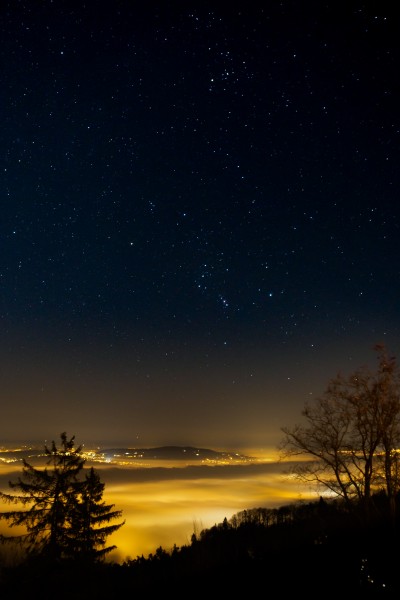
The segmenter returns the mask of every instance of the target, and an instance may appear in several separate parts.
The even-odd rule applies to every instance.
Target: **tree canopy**
[[[61,435],[61,443],[59,447],[53,441],[49,448],[46,444],[44,450],[47,460],[47,467],[37,469],[24,458],[22,473],[15,482],[9,482],[9,486],[15,493],[0,493],[0,499],[9,504],[20,505],[21,509],[0,512],[0,519],[7,521],[10,527],[22,526],[23,532],[17,535],[1,536],[0,540],[4,542],[18,542],[31,555],[46,557],[51,560],[72,559],[99,560],[116,547],[106,547],[106,540],[109,535],[121,527],[125,522],[109,525],[104,525],[121,516],[122,511],[112,510],[114,505],[107,505],[102,501],[104,485],[92,467],[86,474],[83,468],[86,462],[81,446],[75,446],[75,435],[69,439],[64,431]]]
[[[299,479],[319,485],[345,500],[350,508],[353,502],[364,504],[368,513],[373,503],[371,497],[379,492],[387,498],[389,509],[393,513],[395,509],[395,499],[400,489],[400,373],[395,357],[389,356],[384,345],[375,345],[378,365],[375,371],[363,366],[349,376],[338,375],[330,381],[323,395],[314,402],[306,404],[302,412],[304,423],[281,429],[285,435],[279,447],[283,457],[309,456],[310,461],[298,461],[293,471]]]

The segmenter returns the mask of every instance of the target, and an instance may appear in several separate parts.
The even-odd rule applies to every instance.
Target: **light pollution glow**
[[[252,464],[218,465],[214,466],[187,464],[176,467],[176,462],[159,461],[150,467],[142,468],[98,464],[94,465],[105,485],[103,500],[108,504],[114,504],[114,510],[122,510],[122,519],[126,523],[106,541],[108,545],[116,545],[117,549],[109,554],[109,560],[121,562],[128,558],[133,559],[141,555],[147,556],[161,546],[168,551],[175,545],[179,547],[190,543],[192,535],[230,518],[242,510],[259,507],[273,508],[301,500],[317,499],[316,491],[301,485],[287,474],[287,465],[279,464],[269,453],[269,458],[258,456]],[[0,463],[0,483],[2,491],[9,491],[8,480],[14,481],[21,471],[21,462],[13,465]],[[248,455],[254,456],[254,451],[250,451]],[[7,510],[6,505],[0,510]]]

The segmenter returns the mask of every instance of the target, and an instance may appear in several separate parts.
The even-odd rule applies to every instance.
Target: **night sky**
[[[368,362],[375,366],[374,344],[383,342],[393,354],[400,352],[400,213],[399,200],[400,118],[400,27],[389,2],[269,1],[264,3],[4,0],[0,8],[0,172],[0,384],[1,412],[0,441],[58,439],[62,430],[86,443],[120,442],[133,445],[186,444],[219,448],[269,446],[281,438],[280,428],[298,420],[305,402],[321,394],[329,380],[339,371],[347,373]]]

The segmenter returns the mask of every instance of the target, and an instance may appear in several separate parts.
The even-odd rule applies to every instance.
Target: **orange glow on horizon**
[[[229,520],[235,514],[246,509],[261,507],[273,508],[301,500],[316,499],[316,494],[307,487],[300,487],[297,482],[280,473],[253,474],[247,476],[208,478],[191,480],[179,479],[147,483],[135,483],[115,486],[106,484],[104,497],[106,501],[115,504],[116,508],[122,509],[126,524],[108,540],[119,548],[109,559],[118,561],[152,553],[161,545],[167,552],[173,548],[174,544],[178,547],[189,544],[193,533],[199,534],[201,530],[209,528],[223,521],[225,517]]]
[[[153,553],[160,545],[168,552],[175,545],[179,547],[190,544],[191,536],[222,522],[226,516],[229,521],[234,514],[246,509],[261,507],[273,508],[300,500],[316,499],[316,492],[306,487],[300,487],[297,481],[285,474],[285,465],[274,462],[272,453],[258,452],[258,458],[254,450],[249,454],[256,459],[251,464],[213,465],[199,465],[162,461],[154,461],[152,467],[144,468],[137,465],[127,467],[98,463],[93,463],[105,485],[103,500],[108,504],[114,504],[114,510],[123,510],[121,520],[125,520],[125,524],[107,539],[107,545],[116,545],[117,549],[109,554],[109,560],[120,562]],[[0,463],[0,490],[9,492],[8,483],[10,479],[14,481],[21,471],[21,463],[7,464]],[[8,510],[5,505],[1,510]]]

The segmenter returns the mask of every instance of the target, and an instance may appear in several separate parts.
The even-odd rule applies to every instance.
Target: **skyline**
[[[397,21],[390,3],[368,4],[352,1],[339,8],[336,3],[273,1],[266,6],[225,7],[201,2],[120,2],[114,5],[45,0],[39,4],[5,1],[0,8],[1,109],[0,344],[2,426],[0,442],[56,440],[62,431],[76,436],[77,443],[132,446],[187,445],[233,450],[274,446],[281,438],[280,428],[300,419],[305,402],[319,396],[338,371],[348,374],[366,363],[375,368],[374,344],[384,343],[391,355],[400,353],[399,272],[399,41]]]

